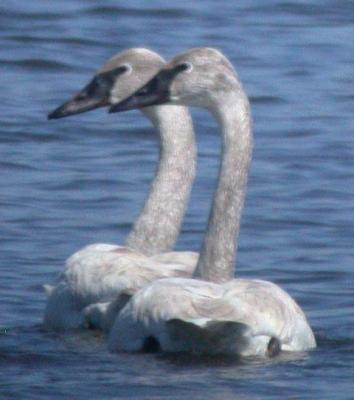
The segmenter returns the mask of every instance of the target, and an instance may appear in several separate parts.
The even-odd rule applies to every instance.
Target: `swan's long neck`
[[[237,249],[237,243],[240,229],[241,217],[245,197],[249,167],[252,155],[252,136],[251,121],[247,96],[239,89],[236,93],[231,93],[220,101],[212,110],[220,125],[222,137],[222,153],[217,190],[214,196],[212,208],[209,218],[207,230],[202,246],[200,258],[197,266],[196,275],[203,279],[215,282],[224,282],[233,278]]]
[[[191,117],[187,108],[178,106],[160,106],[143,109],[145,113],[151,120],[160,137],[160,147],[159,160],[155,176],[143,209],[135,223],[126,243],[130,247],[149,255],[171,250],[177,240],[189,198],[196,169],[196,148]]]

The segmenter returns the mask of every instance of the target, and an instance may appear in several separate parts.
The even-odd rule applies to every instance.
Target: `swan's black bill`
[[[112,70],[100,73],[95,76],[86,87],[78,93],[71,99],[60,106],[50,113],[48,115],[48,119],[57,119],[93,110],[102,107],[110,105],[110,93],[115,83],[118,76],[126,72],[127,66],[121,66]]]
[[[100,107],[108,106],[109,102],[107,97],[100,98],[84,96],[80,93],[70,100],[64,103],[53,111],[48,114],[48,119],[56,119],[78,114],[82,113],[96,109]]]

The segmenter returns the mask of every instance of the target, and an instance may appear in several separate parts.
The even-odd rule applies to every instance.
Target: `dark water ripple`
[[[159,0],[122,2],[43,1],[3,0],[0,5],[0,220],[1,224],[0,303],[0,397],[8,399],[74,398],[199,399],[253,399],[298,398],[349,399],[353,397],[354,353],[353,239],[354,191],[353,161],[354,157],[353,119],[354,3],[348,0],[339,2],[313,0],[305,2],[275,0],[243,2],[214,1],[165,3]],[[59,335],[42,332],[39,327],[45,302],[42,284],[52,281],[62,268],[65,258],[82,246],[94,242],[123,242],[143,202],[155,165],[157,154],[157,139],[148,123],[136,112],[112,116],[101,110],[60,121],[46,121],[46,114],[85,84],[99,65],[116,52],[132,46],[146,46],[158,51],[167,58],[191,46],[217,46],[229,56],[241,76],[251,100],[255,134],[255,149],[243,222],[237,270],[239,276],[268,279],[281,285],[292,294],[305,310],[316,333],[319,348],[306,354],[284,354],[271,361],[197,358],[188,356],[112,355],[106,350],[104,337],[90,333]],[[198,175],[191,202],[177,247],[198,249],[206,223],[206,217],[216,178],[219,138],[214,132],[214,123],[204,112],[194,112],[199,146]]]
[[[58,72],[68,70],[70,70],[70,67],[64,64],[59,62],[55,62],[48,60],[32,58],[27,59],[15,60],[2,60],[2,66],[9,68],[14,67],[18,67],[22,69],[28,69],[32,72],[37,69],[38,71],[46,70],[47,72],[51,70]]]

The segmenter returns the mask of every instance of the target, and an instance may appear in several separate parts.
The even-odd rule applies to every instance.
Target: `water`
[[[354,398],[353,231],[353,133],[354,3],[350,1],[217,1],[189,2],[137,1],[39,1],[33,2],[2,0],[0,7],[0,155],[0,188],[1,253],[0,282],[0,397],[6,399],[72,398],[199,399]],[[305,354],[285,355],[269,361],[111,354],[106,350],[104,337],[90,333],[63,335],[43,333],[40,329],[45,300],[41,284],[53,281],[67,257],[83,245],[94,242],[123,242],[141,206],[153,171],[157,153],[156,137],[148,122],[137,112],[109,115],[102,110],[59,121],[46,121],[46,114],[89,80],[94,70],[116,52],[132,46],[148,46],[168,58],[187,48],[206,45],[220,48],[234,63],[251,98],[255,135],[255,152],[242,228],[237,275],[245,277],[268,279],[280,284],[296,298],[306,312],[318,339],[318,349]],[[216,174],[219,138],[214,132],[215,125],[209,114],[194,112],[199,148],[198,177],[177,249],[199,249]]]

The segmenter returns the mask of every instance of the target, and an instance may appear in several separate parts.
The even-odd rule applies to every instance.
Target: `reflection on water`
[[[126,4],[110,1],[30,2],[4,0],[0,6],[0,81],[1,113],[0,136],[0,175],[1,257],[0,393],[2,398],[71,398],[74,391],[76,398],[199,399],[270,398],[348,398],[352,386],[354,342],[353,337],[353,225],[353,178],[352,174],[353,142],[353,2],[285,2],[280,0],[243,2],[181,2],[172,4],[135,0]],[[140,209],[154,169],[157,155],[157,139],[149,124],[136,111],[112,116],[101,110],[55,122],[46,120],[47,113],[86,83],[98,66],[114,53],[133,46],[148,46],[168,58],[187,48],[204,45],[218,47],[227,54],[235,65],[251,98],[255,135],[255,149],[241,235],[237,275],[247,277],[269,279],[281,285],[292,294],[306,311],[317,336],[318,349],[304,354],[284,354],[271,360],[208,358],[174,355],[110,354],[106,349],[105,338],[92,332],[68,335],[46,334],[39,329],[45,301],[42,284],[52,281],[63,266],[65,258],[82,246],[94,242],[122,243]],[[197,110],[194,114],[199,146],[198,176],[178,247],[198,250],[216,177],[219,140],[212,118]]]

